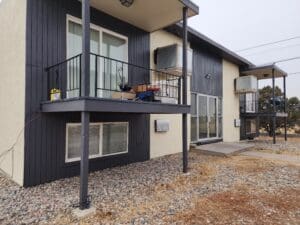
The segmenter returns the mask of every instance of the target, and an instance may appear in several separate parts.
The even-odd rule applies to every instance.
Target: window
[[[256,110],[256,94],[254,93],[246,93],[245,95],[246,103],[245,108],[246,106],[246,112],[255,112]]]
[[[121,82],[128,83],[128,70],[127,65],[113,60],[119,60],[124,62],[128,62],[128,38],[122,35],[95,25],[91,24],[90,37],[90,41],[91,53],[96,54],[91,56],[90,75],[90,96],[95,97],[105,97],[110,98],[114,90],[115,91],[119,91],[119,85]],[[82,29],[81,20],[71,16],[67,16],[67,58],[74,57],[82,52]],[[70,62],[68,66],[67,87],[67,98],[71,98],[78,97],[80,84],[79,73],[80,66],[79,61],[76,63]],[[95,55],[101,55],[109,58],[96,57]],[[96,64],[98,69],[96,72]]]
[[[111,155],[126,153],[128,152],[128,122],[112,122],[110,123],[94,123],[90,124],[89,133],[90,137],[89,142],[89,158],[93,158]],[[80,156],[81,138],[81,124],[67,124],[66,131],[66,162],[71,162],[80,160]]]

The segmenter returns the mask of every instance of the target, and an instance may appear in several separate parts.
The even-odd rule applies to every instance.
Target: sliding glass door
[[[121,62],[128,62],[128,53],[127,40],[120,36],[107,31],[103,31],[102,34],[102,43],[101,41],[102,46],[101,55],[108,58],[101,58],[101,66],[100,68],[102,75],[98,93],[98,96],[107,98],[111,98],[114,89],[116,91],[120,90],[120,86],[124,85],[128,83],[128,65]]]
[[[208,97],[208,132],[208,138],[216,138],[217,136],[217,124],[218,126],[217,119],[217,97]]]
[[[82,28],[81,24],[72,21],[68,21],[67,45],[67,59],[75,56],[81,54],[82,50]],[[80,70],[80,62],[79,60],[75,62],[69,62],[68,66],[67,89],[67,98],[73,98],[79,96],[80,82],[80,76],[79,78]],[[91,53],[100,54],[100,32],[95,29],[90,29],[90,43]],[[96,76],[99,77],[95,70],[97,61],[91,56],[90,69],[90,96],[95,96],[95,84],[94,86],[96,80]],[[74,73],[74,70],[78,72]]]
[[[222,119],[222,102],[221,98],[214,96],[210,96],[193,93],[192,96],[192,103],[191,108],[192,106],[191,125],[191,138],[193,143],[198,141],[212,139],[221,138],[222,134],[221,127]]]
[[[208,122],[208,117],[207,112],[208,108],[207,101],[207,97],[205,96],[198,96],[198,117],[198,124],[199,124],[198,128],[199,132],[198,139],[203,139],[208,137],[208,127],[209,129]]]
[[[128,60],[128,38],[112,31],[91,24],[90,35],[90,46],[92,54],[90,60],[90,96],[95,97],[111,98],[113,92],[120,91],[119,86],[128,82],[128,67],[126,63]],[[71,16],[67,16],[67,58],[73,57],[82,53],[82,29],[81,20]],[[80,63],[79,59],[76,63],[72,62],[68,63],[67,84],[67,98],[71,98],[78,97],[80,92]]]

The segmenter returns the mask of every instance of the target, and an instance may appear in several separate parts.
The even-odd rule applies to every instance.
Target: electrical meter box
[[[155,132],[168,132],[169,130],[169,126],[170,122],[167,120],[155,120]]]

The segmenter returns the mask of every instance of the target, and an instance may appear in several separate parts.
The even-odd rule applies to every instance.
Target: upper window
[[[119,61],[128,62],[128,38],[122,35],[95,25],[91,24],[90,37],[90,43],[91,53],[96,54],[91,56],[90,63],[90,96],[97,97],[105,97],[110,98],[113,91],[119,91],[119,84],[122,82],[128,82],[128,70],[127,65],[119,62]],[[82,53],[82,24],[80,19],[68,15],[67,20],[67,59]],[[69,98],[78,97],[80,84],[79,73],[80,66],[79,63],[69,63],[68,68],[67,84],[68,86],[67,97]]]
[[[113,122],[111,123],[94,123],[90,124],[89,131],[89,157],[94,158],[104,156],[127,153],[128,151],[128,122]],[[71,162],[80,160],[81,132],[81,124],[71,124],[67,124],[66,135],[66,162]]]

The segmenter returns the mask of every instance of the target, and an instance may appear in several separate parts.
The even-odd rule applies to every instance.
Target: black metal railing
[[[270,113],[274,111],[272,99],[266,101],[250,100],[245,101],[243,100],[240,101],[240,112],[243,113]],[[275,102],[275,112],[284,112],[285,108],[285,104],[283,100],[279,97],[278,97]]]
[[[119,98],[121,93],[129,93],[134,96],[131,100],[139,101],[143,100],[148,101],[166,102],[171,103],[180,104],[181,96],[181,83],[182,77],[177,75],[147,68],[129,63],[119,60],[91,53],[90,56],[90,97],[105,98]],[[76,98],[81,97],[81,53],[64,61],[51,66],[45,69],[47,74],[47,100],[52,100]]]

